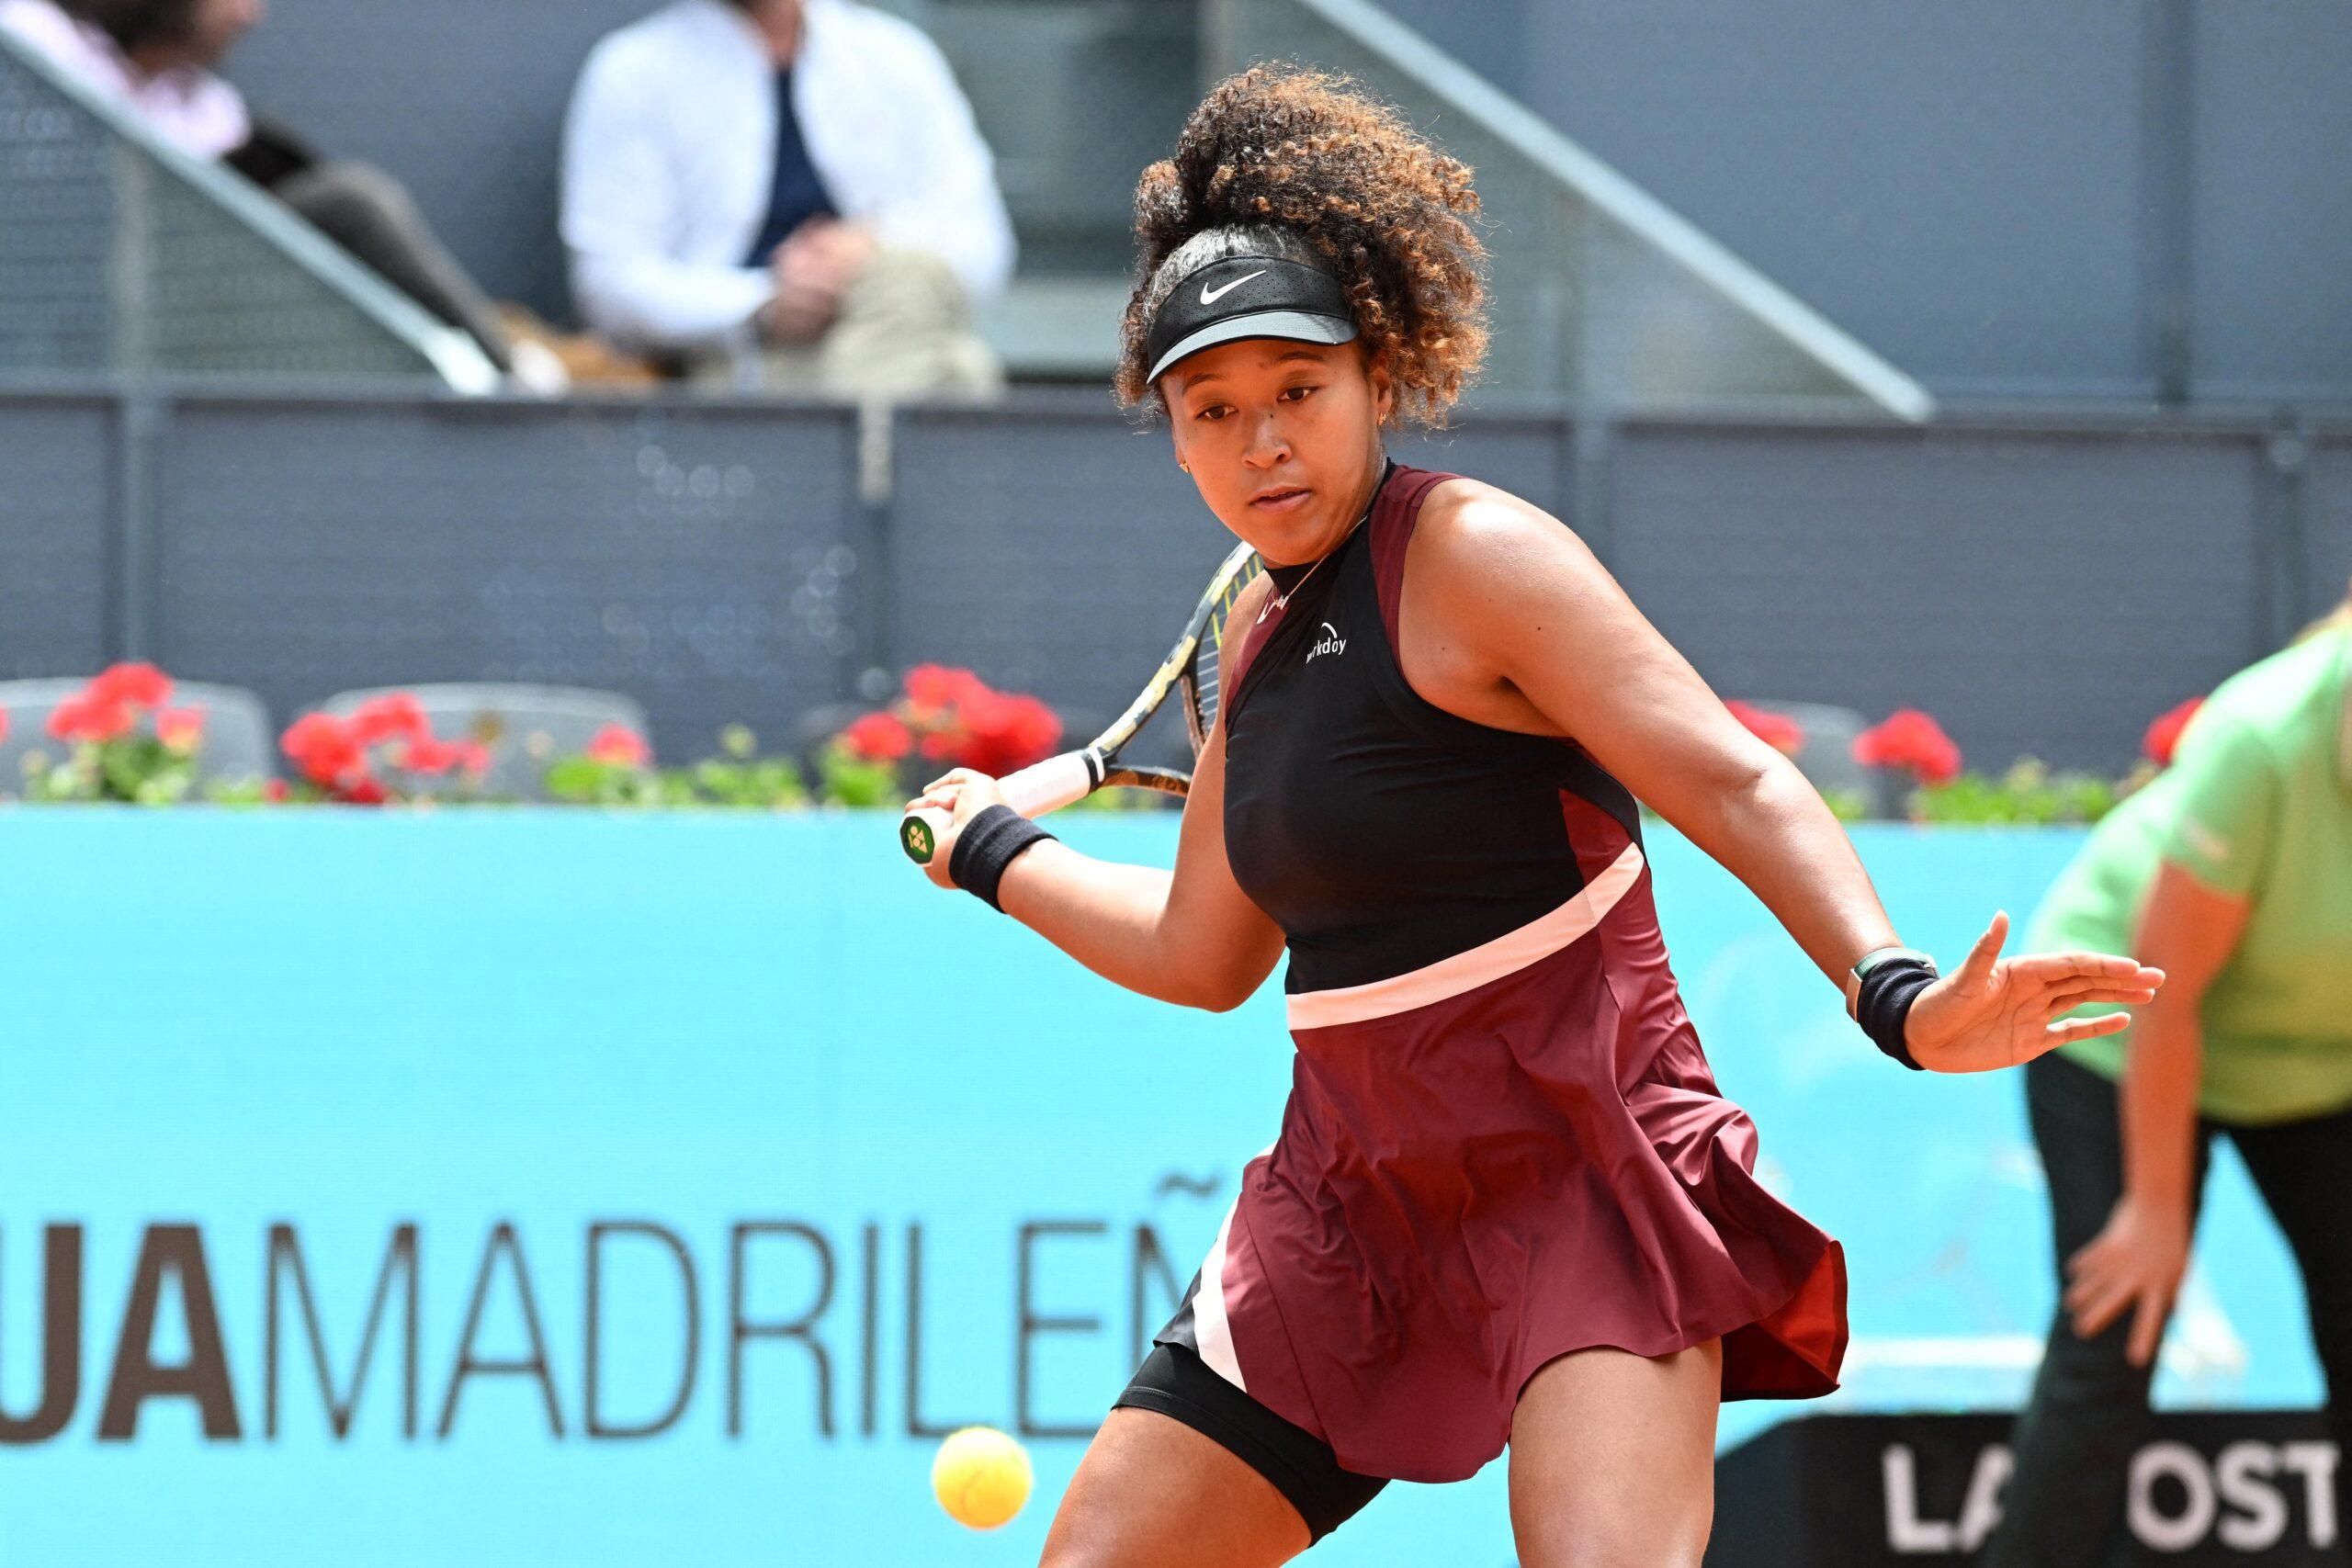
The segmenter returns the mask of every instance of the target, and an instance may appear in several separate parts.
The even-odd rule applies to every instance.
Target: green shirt
[[[2347,667],[2352,667],[2352,628],[2335,627],[2269,657],[2223,682],[2192,718],[2169,769],[2104,818],[2046,895],[2025,936],[2024,952],[2078,949],[2130,954],[2138,912],[2160,860],[2169,860],[2211,889],[2251,901],[2243,937],[2202,999],[2203,1056],[2199,1111],[2222,1122],[2260,1123],[2307,1118],[2352,1106],[2352,708],[2347,708]],[[2130,1030],[2064,1048],[2072,1057],[2110,1077],[2120,1078]],[[2076,1011],[2090,1016],[2115,1010],[2095,1005]]]

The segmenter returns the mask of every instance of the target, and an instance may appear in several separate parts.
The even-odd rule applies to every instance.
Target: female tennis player
[[[1834,816],[1790,763],[1743,728],[1566,525],[1496,487],[1388,461],[1382,432],[1400,420],[1440,421],[1482,357],[1482,255],[1470,173],[1341,80],[1261,67],[1215,87],[1137,191],[1139,282],[1125,318],[1119,393],[1170,418],[1175,455],[1214,514],[1268,563],[1227,621],[1220,709],[1197,764],[1172,874],[1082,857],[1001,804],[991,779],[958,769],[910,805],[951,814],[928,874],[981,896],[1102,975],[1148,996],[1223,1010],[1250,997],[1284,949],[1295,1082],[1274,1145],[1251,1161],[1198,1277],[1084,1456],[1048,1535],[1047,1568],[1255,1568],[1289,1560],[1358,1510],[1390,1479],[1459,1480],[1510,1447],[1512,1521],[1526,1568],[1697,1565],[1711,1523],[1713,1438],[1721,1398],[1814,1396],[1832,1390],[1846,1340],[1842,1251],[1755,1179],[1756,1130],[1718,1091],[1676,990],[1652,900],[1637,797],[1744,879],[1833,981],[1881,1047],[1915,1066],[1955,1073],[2006,1066],[2123,1025],[2123,1015],[2052,1024],[2077,1004],[2147,1001],[2160,974],[2092,953],[2001,959],[2002,915],[1950,977],[1896,939]]]

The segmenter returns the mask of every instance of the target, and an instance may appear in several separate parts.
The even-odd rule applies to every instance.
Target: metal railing
[[[1907,422],[1928,418],[1935,404],[1923,388],[1654,197],[1369,0],[1205,0],[1204,64],[1213,79],[1258,61],[1288,60],[1344,71],[1392,102],[1449,152],[1473,165],[1491,231],[1494,341],[1483,383],[1490,391],[1562,395],[1588,409],[1662,411],[1755,399],[1831,400],[1873,407]]]
[[[153,137],[132,115],[76,82],[6,32],[0,32],[0,374],[101,373],[137,378],[165,374],[396,378],[434,381],[461,392],[485,392],[496,385],[497,371],[470,338],[436,320],[236,173],[187,155]]]

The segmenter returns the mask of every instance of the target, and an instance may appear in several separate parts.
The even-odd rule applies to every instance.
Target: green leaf
[[[1866,819],[1869,814],[1867,793],[1860,790],[1834,790],[1822,791],[1822,798],[1836,818],[1842,822],[1853,822]]]
[[[819,796],[824,804],[860,808],[871,808],[901,803],[910,792],[901,789],[894,763],[861,758],[838,741],[829,743],[819,756]]]

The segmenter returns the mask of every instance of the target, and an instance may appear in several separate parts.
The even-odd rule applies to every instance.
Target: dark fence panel
[[[1611,470],[1618,571],[1637,604],[1724,695],[1830,701],[1878,718],[1904,705],[1936,714],[1973,762],[1996,768],[2027,752],[2054,763],[2118,768],[2131,759],[2150,719],[2267,650],[2260,626],[2265,574],[2254,533],[2265,475],[2256,437],[2000,432],[1639,427],[1623,432]]]
[[[969,666],[991,682],[1039,694],[1083,720],[1106,721],[1119,712],[1163,656],[1217,563],[1233,544],[1177,468],[1164,430],[1137,430],[1114,412],[907,410],[897,422],[889,524],[891,652],[896,665],[936,661]],[[1153,755],[1163,755],[1182,727],[1155,726]]]
[[[116,489],[115,453],[116,403],[96,400],[0,400],[0,678],[88,674],[103,664],[107,650],[111,521]]]
[[[990,681],[1036,694],[1105,722],[1124,706],[1163,656],[1216,565],[1234,543],[1177,467],[1165,428],[1138,428],[1116,412],[1045,406],[1026,409],[904,411],[898,420],[890,515],[892,653],[898,665],[933,660],[971,666]],[[1467,428],[1396,441],[1399,460],[1467,473],[1508,487],[1566,514],[1572,487],[1567,424],[1559,418],[1526,415],[1487,418]],[[1148,754],[1162,755],[1180,729],[1170,726]]]
[[[707,754],[720,725],[739,720],[786,744],[809,710],[887,689],[888,676],[927,660],[961,664],[1099,723],[1134,694],[1231,541],[1174,465],[1167,436],[1089,400],[906,410],[867,444],[854,410],[683,402],[574,405],[197,394],[143,400],[10,393],[0,404],[0,675],[78,673],[128,654],[156,658],[179,676],[254,688],[282,720],[339,688],[502,679],[615,689],[644,704],[667,757]],[[1841,423],[1655,422],[1590,431],[1544,410],[1478,414],[1463,430],[1396,440],[1400,458],[1493,481],[1553,510],[1600,547],[1639,605],[1725,695],[1836,702],[1876,718],[1900,705],[1936,712],[1980,766],[2019,756],[2120,770],[2152,716],[2239,668],[2338,599],[2352,570],[2352,434],[2334,424],[2287,436],[2258,426],[2137,427],[1979,421],[1917,430]],[[878,509],[861,500],[861,463],[890,487]],[[1172,728],[1147,755],[1182,749]]]
[[[163,442],[158,656],[177,675],[251,686],[283,716],[339,689],[399,682],[487,679],[580,685],[626,692],[648,707],[658,744],[674,753],[707,754],[720,726],[739,720],[781,739],[800,710],[837,696],[860,653],[863,514],[855,496],[855,415],[837,410],[220,401],[179,406]]]

